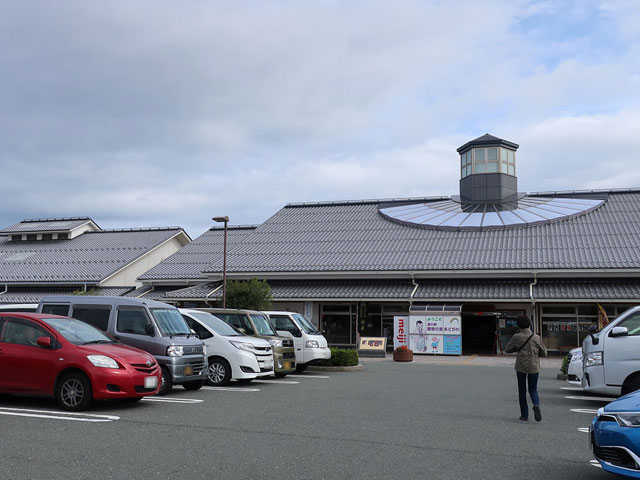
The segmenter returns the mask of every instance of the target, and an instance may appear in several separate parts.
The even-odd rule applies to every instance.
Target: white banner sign
[[[409,320],[409,316],[394,316],[394,332],[393,343],[394,349],[404,345],[408,347]]]

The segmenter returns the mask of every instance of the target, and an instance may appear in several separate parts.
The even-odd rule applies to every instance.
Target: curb
[[[356,366],[310,366],[305,370],[312,372],[345,372],[362,371],[364,367],[362,363],[360,363]]]

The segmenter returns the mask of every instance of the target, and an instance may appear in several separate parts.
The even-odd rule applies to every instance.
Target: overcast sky
[[[520,191],[640,187],[640,4],[637,0],[524,1],[520,0],[441,1],[384,0],[246,1],[52,1],[0,0],[0,227],[28,218],[90,215],[102,228],[180,225],[195,239],[211,225],[211,216],[229,215],[233,224],[261,223],[289,202],[458,194],[459,164],[456,147],[487,132],[519,144],[518,173]]]

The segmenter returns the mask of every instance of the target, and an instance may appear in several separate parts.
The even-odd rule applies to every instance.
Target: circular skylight
[[[498,229],[548,223],[562,220],[589,212],[601,206],[606,201],[601,199],[595,199],[539,197],[529,197],[525,195],[513,201],[504,201],[500,203],[482,204],[466,204],[453,199],[396,206],[381,207],[379,211],[383,216],[391,220],[406,224],[425,228],[446,229]]]

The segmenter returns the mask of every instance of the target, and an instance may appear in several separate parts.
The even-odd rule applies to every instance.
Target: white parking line
[[[299,384],[300,382],[295,381],[279,380],[253,380],[252,383],[269,384],[287,384],[291,385],[295,384]]]
[[[570,409],[571,412],[578,413],[582,413],[595,415],[597,412],[597,410],[587,409]]]
[[[591,430],[587,427],[581,427],[577,429],[579,430],[577,431],[579,431],[583,433],[589,433],[590,431]]]
[[[602,467],[598,461],[598,460],[593,459],[591,460],[590,460],[589,464],[594,467],[601,468],[603,468]]]
[[[292,378],[305,378],[305,379],[309,378],[322,379],[326,379],[330,378],[329,376],[317,375],[292,375],[290,374],[286,376]]]
[[[204,386],[200,388],[202,389],[200,390],[222,391],[233,392],[259,392],[260,390],[261,389],[255,388],[230,387],[218,387],[208,386]]]
[[[0,407],[0,415],[17,416],[39,418],[44,418],[62,420],[87,422],[91,422],[95,423],[100,422],[109,422],[120,419],[120,417],[112,415],[86,414],[81,413],[63,412],[40,410]]]
[[[610,402],[616,399],[613,398],[603,397],[578,396],[566,396],[564,397],[568,399],[579,400],[587,400],[603,402]]]
[[[172,403],[191,404],[195,404],[204,402],[205,401],[200,399],[182,398],[169,398],[149,397],[145,397],[141,400],[148,401],[166,403]]]
[[[578,391],[584,391],[583,388],[577,387],[560,387],[561,390]]]

